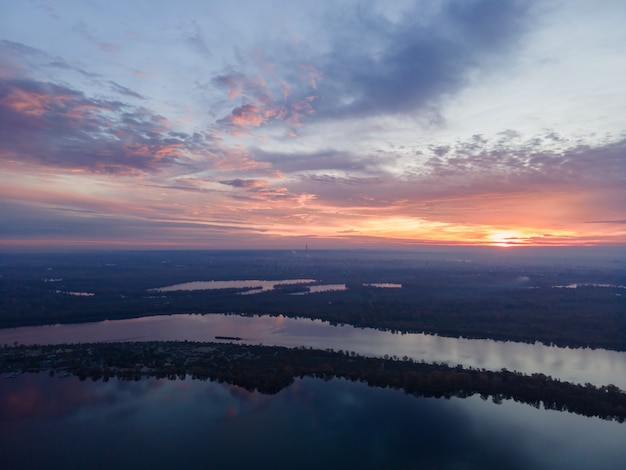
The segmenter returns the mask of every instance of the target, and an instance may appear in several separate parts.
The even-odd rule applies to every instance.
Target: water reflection
[[[89,292],[66,291],[59,290],[55,290],[54,292],[58,294],[62,294],[67,295],[82,297],[91,297],[95,296],[95,293]]]
[[[292,279],[290,280],[240,280],[218,281],[197,281],[178,284],[157,288],[149,289],[149,292],[161,292],[182,291],[205,290],[232,289],[254,289],[250,292],[271,291],[278,285],[306,284],[316,282],[314,279]]]
[[[402,288],[402,284],[392,283],[364,283],[363,286],[366,287],[387,288]]]
[[[608,284],[586,283],[572,283],[574,284],[562,285],[556,285],[552,287],[557,288],[576,289],[580,287],[594,287],[611,288],[626,289],[626,286],[620,285]]]
[[[364,384],[335,380],[302,379],[274,396],[252,393],[231,385],[197,381],[143,380],[139,382],[81,382],[74,378],[64,380],[28,374],[0,386],[0,454],[4,468],[43,468],[59,465],[80,468],[142,467],[175,468],[352,468],[509,468],[513,469],[588,468],[619,469],[626,458],[626,425],[563,413],[539,410],[512,402],[496,405],[477,398],[449,400],[413,397],[394,390],[369,388]]]
[[[346,284],[321,284],[307,287],[307,291],[294,293],[290,295],[305,295],[315,293],[337,291],[342,291],[347,290]]]
[[[330,348],[374,356],[406,357],[418,360],[494,370],[505,368],[529,374],[539,372],[567,381],[600,385],[614,384],[626,390],[626,353],[599,349],[574,349],[534,344],[444,337],[422,334],[399,334],[349,326],[336,326],[317,320],[264,316],[245,317],[234,315],[192,315],[182,314],[80,324],[17,328],[0,330],[0,344],[52,344],[90,342],[187,340],[194,341],[214,341],[216,336],[242,337],[242,343],[273,345],[291,347],[304,346],[322,349]]]

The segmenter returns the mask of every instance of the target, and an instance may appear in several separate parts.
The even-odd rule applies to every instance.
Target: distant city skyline
[[[626,245],[626,55],[626,4],[620,0],[471,1],[287,1],[59,2],[17,0],[0,4],[0,247],[293,248],[409,247],[414,244],[507,246],[524,245]]]

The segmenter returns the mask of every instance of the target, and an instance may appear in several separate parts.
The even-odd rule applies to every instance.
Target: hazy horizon
[[[147,256],[153,258],[170,255],[185,257],[189,254],[214,255],[220,257],[249,255],[253,258],[257,256],[274,256],[278,259],[289,259],[313,262],[326,259],[343,260],[347,263],[354,259],[388,260],[397,259],[407,262],[460,263],[460,264],[528,266],[551,268],[565,267],[623,269],[626,264],[626,247],[617,245],[587,246],[528,246],[506,247],[490,246],[426,245],[403,247],[395,245],[376,247],[366,247],[324,248],[308,245],[298,246],[294,245],[281,248],[254,248],[250,247],[228,248],[205,248],[183,247],[172,248],[136,247],[94,247],[90,246],[76,247],[61,246],[53,247],[0,247],[0,256],[33,256],[37,259],[46,255],[68,257],[66,261],[83,256],[110,257],[99,259],[104,263],[112,260],[124,264],[135,256]],[[0,266],[4,265],[0,259]]]

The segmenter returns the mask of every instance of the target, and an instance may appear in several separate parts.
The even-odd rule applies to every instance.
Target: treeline
[[[498,372],[415,362],[406,358],[381,359],[364,357],[352,353],[341,351],[242,345],[226,343],[166,342],[142,343],[104,343],[56,346],[21,346],[0,348],[0,370],[6,373],[47,371],[52,375],[65,372],[78,376],[82,380],[108,380],[113,377],[126,380],[139,380],[146,377],[180,380],[188,378],[224,382],[265,393],[276,393],[293,382],[296,377],[316,377],[328,380],[336,377],[363,382],[376,387],[392,387],[420,397],[466,397],[478,394],[485,399],[491,398],[495,403],[510,399],[539,408],[572,412],[577,414],[622,422],[626,421],[626,393],[613,385],[597,387],[590,384],[578,385],[553,379],[542,374],[524,375],[517,372],[502,370]]]

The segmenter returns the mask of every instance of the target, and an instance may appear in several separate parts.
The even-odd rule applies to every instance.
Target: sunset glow
[[[529,244],[530,240],[530,237],[525,235],[518,231],[512,230],[514,231],[496,231],[491,233],[488,238],[493,246],[503,246],[503,247],[520,245]]]
[[[626,97],[623,91],[626,4],[608,0],[593,6],[584,1],[496,2],[491,1],[325,2],[203,2],[189,0],[165,6],[151,2],[110,2],[97,7],[88,2],[3,2],[0,15],[0,246],[172,247],[215,248],[373,247],[441,244],[507,247],[542,245],[622,245],[626,243]]]

